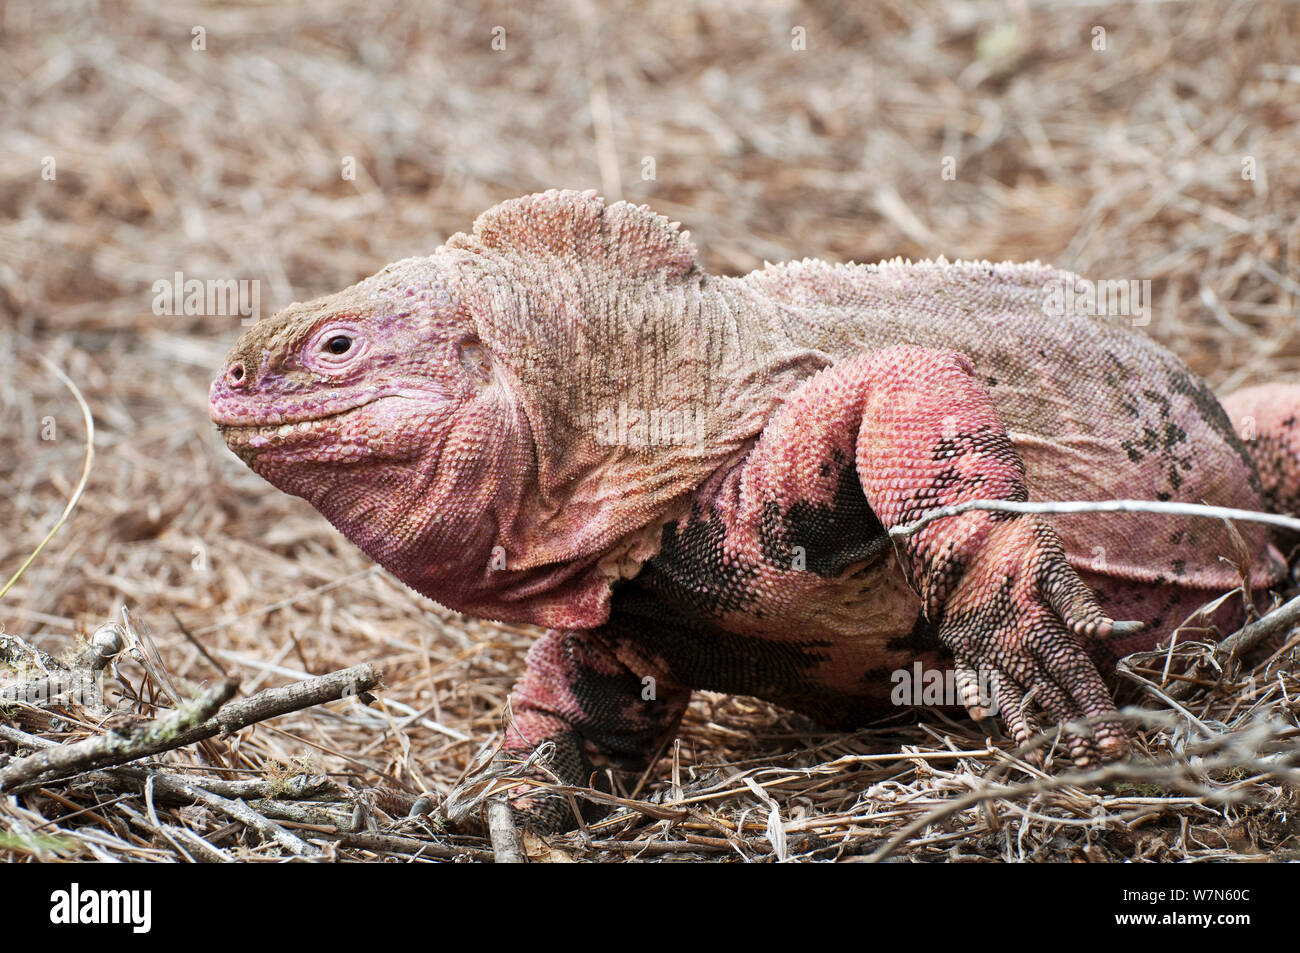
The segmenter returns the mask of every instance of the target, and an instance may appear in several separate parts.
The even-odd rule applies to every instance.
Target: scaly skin
[[[593,193],[550,192],[501,204],[426,258],[400,262],[346,291],[288,309],[246,331],[211,390],[211,413],[233,451],[271,483],[310,502],[364,550],[413,588],[460,612],[546,626],[513,693],[504,756],[521,759],[546,740],[557,746],[549,770],[570,784],[604,783],[606,766],[638,770],[674,735],[693,688],[753,694],[845,727],[889,711],[894,671],[955,665],[966,704],[977,718],[997,708],[1017,741],[1027,738],[1039,715],[1054,724],[1095,715],[1092,734],[1064,733],[1065,749],[1079,765],[1122,756],[1127,743],[1102,676],[1119,654],[1152,646],[1213,594],[1237,586],[1232,537],[1217,521],[1125,514],[1049,517],[969,512],[893,542],[887,532],[935,507],[971,499],[1174,499],[1247,508],[1296,508],[1299,388],[1273,384],[1231,398],[1244,443],[1214,396],[1175,357],[1117,319],[1045,313],[1045,295],[1074,276],[1038,265],[927,262],[856,266],[804,261],[727,279],[701,272],[687,234],[642,207],[603,204]],[[1260,527],[1237,527],[1254,557],[1249,582],[1262,592],[1286,569]],[[513,801],[528,823],[551,830],[574,823],[567,802],[520,790]],[[997,697],[981,699],[972,687],[991,674]]]

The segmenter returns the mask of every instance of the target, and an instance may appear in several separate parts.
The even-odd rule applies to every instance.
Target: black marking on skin
[[[1172,565],[1175,576],[1180,577],[1186,574],[1186,564],[1185,560],[1179,559],[1173,561]]]
[[[698,520],[693,513],[692,519],[683,524],[668,522],[662,531],[660,551],[647,562],[641,574],[654,579],[655,585],[665,599],[683,607],[686,611],[704,616],[719,616],[745,608],[755,601],[756,571],[733,562],[729,565],[723,563],[726,528],[722,520],[711,516]]]
[[[1172,403],[1166,395],[1151,389],[1146,389],[1142,393],[1147,399],[1158,405],[1158,412],[1163,419],[1168,419],[1171,413]]]
[[[1167,454],[1172,455],[1172,450],[1178,443],[1186,441],[1186,432],[1171,425],[1167,425],[1163,435],[1151,426],[1143,426],[1142,431],[1142,438],[1138,440],[1121,441],[1121,446],[1129,451],[1130,458],[1136,460],[1141,459],[1141,454],[1134,456],[1134,451],[1144,451],[1149,454],[1163,451]]]
[[[846,729],[860,727],[877,718],[898,712],[877,680],[870,683],[862,694],[829,688],[825,683],[825,666],[834,663],[839,642],[832,638],[794,638],[790,635],[762,637],[734,632],[707,618],[691,604],[674,601],[683,591],[649,562],[640,574],[615,586],[610,619],[601,630],[647,658],[662,661],[673,684],[698,689],[759,697],[808,716],[827,726]],[[927,665],[943,664],[933,654],[908,656]],[[948,655],[936,638],[924,642],[927,651]]]
[[[980,491],[988,482],[985,475],[961,475],[951,470],[944,470],[939,473],[931,484],[931,493],[917,497],[915,501],[902,509],[898,521],[898,525],[905,525],[923,517],[941,504],[934,498],[940,494],[934,491],[956,488],[966,491],[966,499],[984,498],[988,495]],[[1003,493],[998,499],[1017,502],[1025,502],[1029,499],[1027,486],[1019,481],[1009,493]],[[1009,512],[987,511],[988,519],[994,523],[1017,518],[1020,514]]]
[[[794,562],[793,547],[803,547],[806,570],[824,578],[837,578],[853,565],[874,560],[893,552],[893,546],[881,522],[866,500],[854,464],[837,451],[832,462],[822,464],[822,477],[830,476],[832,465],[839,471],[831,503],[798,500],[782,513],[778,503],[772,502],[764,506],[759,529],[760,550],[766,563],[783,570],[792,570]]]
[[[793,694],[813,694],[826,688],[811,672],[832,658],[825,650],[835,643],[826,639],[793,640],[750,636],[734,633],[706,619],[691,616],[688,608],[667,599],[655,572],[643,572],[617,589],[609,628],[648,657],[664,659],[673,681],[691,688],[772,698]]]
[[[611,675],[588,669],[581,669],[569,688],[584,717],[575,727],[585,740],[593,744],[603,755],[617,759],[622,767],[633,768],[644,766],[647,753],[676,721],[678,712],[665,696],[658,704],[641,700],[643,686],[639,676],[627,669]],[[625,713],[629,708],[635,713],[630,720]],[[660,691],[668,693],[669,687],[665,685]]]
[[[1183,371],[1170,373],[1168,380],[1168,389],[1187,398],[1203,422],[1221,437],[1224,441],[1240,458],[1247,472],[1251,488],[1262,497],[1263,491],[1254,461],[1232,424],[1222,406],[1204,382]]]
[[[1109,350],[1103,348],[1098,350],[1096,356],[1098,363],[1104,363],[1107,367],[1102,372],[1101,376],[1112,392],[1122,393],[1127,389],[1123,386],[1132,376],[1132,372],[1124,360]],[[1138,412],[1135,403],[1131,406],[1125,398],[1121,398],[1121,406],[1137,416]]]
[[[964,476],[961,471],[955,467],[948,467],[936,473],[930,485],[931,490],[930,499],[937,497],[946,497],[950,491],[964,486],[968,487],[973,491],[986,483],[985,479],[979,475]],[[933,506],[932,502],[926,501],[921,507],[921,511],[927,510]]]
[[[1194,469],[1195,456],[1187,453],[1179,455],[1174,448],[1188,446],[1188,436],[1186,430],[1167,419],[1162,431],[1153,426],[1142,426],[1142,439],[1121,441],[1120,445],[1126,452],[1131,462],[1139,464],[1146,456],[1160,454],[1166,463],[1165,478],[1174,492],[1178,491],[1184,483],[1183,471],[1190,472]],[[1167,418],[1172,411],[1172,404],[1166,396],[1149,390],[1143,394],[1158,405],[1157,414]],[[1164,493],[1161,499],[1169,499],[1174,494]]]
[[[925,652],[943,650],[943,644],[940,638],[938,626],[927,619],[923,613],[918,613],[911,629],[907,635],[896,637],[887,641],[886,648],[892,651],[898,651],[918,655]]]
[[[936,444],[931,458],[938,462],[958,458],[972,453],[1010,462],[1014,461],[1019,467],[1019,458],[1009,437],[986,424],[973,431],[962,431],[951,437],[941,438]]]

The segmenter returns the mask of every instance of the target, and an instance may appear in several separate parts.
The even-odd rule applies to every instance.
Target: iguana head
[[[773,380],[764,368],[738,358],[745,346],[718,340],[717,328],[747,329],[697,267],[688,235],[643,207],[605,204],[592,193],[549,192],[506,202],[478,217],[472,234],[455,234],[429,257],[402,261],[339,293],[288,308],[245,331],[210,390],[211,415],[231,449],[269,482],[310,502],[360,547],[413,587],[448,606],[480,616],[570,626],[599,624],[607,613],[610,580],[631,572],[653,551],[659,527],[688,494],[759,432],[771,404],[760,391]],[[619,427],[640,412],[688,423],[685,440],[630,439]]]
[[[286,491],[326,504],[325,487],[357,475],[347,471],[407,465],[425,456],[456,429],[455,409],[473,401],[491,381],[491,372],[471,319],[461,311],[424,261],[412,259],[389,266],[377,275],[345,291],[304,304],[295,304],[250,328],[231,351],[210,392],[210,414],[232,450],[252,468]]]
[[[343,292],[289,307],[249,328],[232,350],[210,390],[210,414],[229,447],[254,471],[282,490],[307,500],[364,550],[404,579],[437,574],[447,595],[474,588],[498,542],[496,520],[518,504],[532,469],[531,433],[515,407],[510,387],[479,338],[476,323],[444,281],[432,258],[402,260]]]

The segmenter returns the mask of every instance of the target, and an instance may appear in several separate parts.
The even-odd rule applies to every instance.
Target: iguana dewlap
[[[1054,723],[1115,711],[1097,666],[1156,643],[1210,596],[1239,586],[1232,535],[1216,520],[1125,514],[1054,517],[967,512],[892,543],[886,531],[939,506],[970,499],[1051,500],[1146,498],[1264,509],[1297,505],[1300,388],[1273,385],[1234,397],[1254,438],[1255,459],[1211,391],[1173,355],[1119,319],[1048,313],[1044,300],[1076,277],[1038,264],[894,262],[870,266],[801,261],[730,279],[702,272],[687,233],[643,207],[604,203],[592,193],[549,192],[499,204],[428,257],[399,262],[343,292],[290,307],[245,332],[211,389],[211,414],[233,452],[278,488],[308,500],[351,540],[410,586],[456,611],[546,626],[513,693],[506,753],[522,757],[546,740],[557,745],[551,770],[570,783],[586,784],[597,764],[641,767],[675,731],[693,688],[757,695],[840,726],[889,712],[893,672],[915,665],[997,675],[995,702],[1016,739],[1026,738],[1035,711]],[[1241,525],[1254,587],[1269,587],[1285,570],[1259,525]],[[1067,733],[1068,752],[1081,764],[1124,753],[1120,724],[1104,720],[1091,737]],[[520,800],[538,824],[573,822],[555,802]]]

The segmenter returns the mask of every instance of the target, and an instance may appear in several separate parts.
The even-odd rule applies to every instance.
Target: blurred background
[[[1098,278],[1151,280],[1151,332],[1221,389],[1300,372],[1300,6],[1293,3],[785,2],[774,0],[425,4],[338,0],[274,3],[0,1],[0,583],[18,567],[61,512],[82,468],[84,432],[76,402],[35,355],[45,355],[77,382],[95,416],[97,458],[87,491],[70,522],[0,603],[0,625],[55,653],[126,607],[153,630],[164,664],[181,683],[212,678],[215,661],[255,687],[374,659],[386,664],[390,697],[425,715],[378,741],[323,722],[298,735],[265,730],[247,761],[300,754],[419,790],[450,785],[500,722],[500,706],[534,632],[474,623],[416,596],[380,572],[308,507],[264,484],[223,448],[207,419],[207,384],[241,329],[238,314],[155,314],[156,281],[257,281],[262,314],[346,286],[399,258],[428,253],[496,201],[549,187],[584,188],[649,205],[691,229],[706,269],[734,274],[789,257],[868,261],[895,256],[1043,260]],[[701,696],[686,724],[682,761],[772,756],[789,746],[789,716],[751,700]]]

